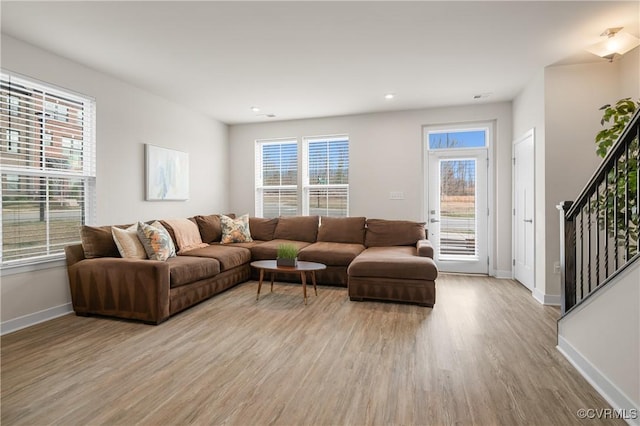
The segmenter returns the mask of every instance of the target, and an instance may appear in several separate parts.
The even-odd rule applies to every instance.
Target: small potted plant
[[[297,259],[298,249],[294,245],[290,244],[280,244],[277,249],[277,258],[276,260],[277,266],[282,266],[293,267],[297,266]]]

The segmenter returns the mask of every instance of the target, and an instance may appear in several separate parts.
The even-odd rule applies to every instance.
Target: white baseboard
[[[532,292],[532,296],[540,303],[544,305],[561,306],[561,295],[553,295],[545,294],[541,292],[536,288]]]
[[[493,274],[492,274],[495,278],[502,279],[512,279],[513,275],[511,270],[492,270]]]
[[[612,382],[597,368],[592,364],[562,336],[558,336],[558,344],[557,348],[562,354],[606,401],[610,404],[612,408],[635,418],[628,418],[624,419],[629,425],[636,426],[640,426],[640,405],[637,405]],[[581,407],[587,409],[592,408],[597,409],[606,407]]]
[[[43,322],[68,314],[73,312],[72,305],[70,302],[62,305],[57,306],[33,313],[12,319],[1,323],[0,326],[0,335],[6,334]]]

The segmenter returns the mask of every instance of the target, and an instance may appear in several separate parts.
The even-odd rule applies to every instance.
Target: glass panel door
[[[428,151],[428,200],[428,222],[429,237],[435,248],[434,258],[440,270],[450,272],[475,273],[488,273],[487,248],[488,244],[487,175],[487,149],[457,149]]]
[[[477,162],[475,158],[469,159],[443,159],[439,160],[440,168],[440,257],[465,257],[470,259],[477,258],[478,254],[477,246],[476,195],[475,187],[477,178],[476,171]]]

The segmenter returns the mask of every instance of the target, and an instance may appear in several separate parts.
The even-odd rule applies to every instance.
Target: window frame
[[[343,184],[333,184],[329,183],[321,184],[314,184],[310,183],[310,174],[311,170],[309,158],[310,153],[309,144],[315,142],[338,142],[347,141],[347,161],[349,161],[349,152],[350,144],[349,136],[346,134],[340,134],[338,135],[320,136],[304,137],[302,145],[303,156],[303,164],[302,183],[301,187],[302,193],[302,215],[309,215],[311,210],[311,192],[315,189],[324,189],[328,190],[335,189],[346,189],[346,202],[345,215],[335,217],[349,217],[350,209],[350,198],[349,183]],[[347,171],[349,171],[349,162],[347,163]],[[327,209],[327,214],[321,216],[330,216]]]
[[[30,256],[6,259],[4,243],[3,221],[0,221],[0,272],[2,276],[59,266],[64,258],[64,246],[81,242],[79,231],[76,240],[66,239],[55,241],[50,233],[53,220],[49,217],[54,208],[50,205],[56,194],[48,192],[57,185],[82,185],[80,196],[84,206],[77,215],[80,225],[94,224],[96,213],[96,102],[94,98],[50,83],[41,81],[1,68],[2,91],[6,92],[6,107],[2,112],[2,126],[8,136],[9,132],[20,131],[11,127],[16,115],[21,116],[21,120],[32,120],[40,114],[44,118],[42,130],[36,137],[27,141],[26,151],[39,148],[42,152],[53,145],[53,135],[45,129],[46,121],[52,119],[68,123],[69,108],[65,106],[66,114],[60,114],[56,117],[50,117],[45,105],[48,96],[57,99],[63,103],[70,100],[78,104],[85,120],[74,124],[79,127],[80,136],[76,140],[81,147],[78,153],[83,164],[75,169],[52,168],[42,161],[37,166],[32,159],[21,164],[12,163],[10,158],[6,163],[0,162],[0,176],[8,183],[17,177],[17,186],[22,184],[22,177],[38,178],[46,180],[46,197],[43,202],[45,211],[43,249],[41,253],[35,253]],[[20,100],[27,93],[39,93],[42,97],[42,110],[37,111],[30,109],[39,98],[34,98],[24,105]],[[0,184],[0,209],[4,206],[3,187]],[[72,192],[76,189],[72,186],[64,190]],[[26,125],[20,122],[19,126]]]
[[[426,126],[424,129],[424,138],[426,142],[426,149],[429,151],[443,151],[458,150],[481,149],[489,149],[491,133],[490,135],[491,127],[489,122],[481,122],[479,123],[460,123],[449,126],[445,125],[439,126]],[[448,147],[430,148],[429,138],[431,134],[453,133],[476,132],[480,132],[484,132],[484,145],[475,147],[454,147],[456,146]]]
[[[300,157],[299,146],[297,138],[283,138],[279,139],[263,139],[255,141],[255,213],[256,217],[264,217],[264,194],[265,190],[295,190],[297,199],[296,216],[300,211],[300,195],[298,190],[300,177]],[[296,145],[296,184],[278,185],[265,185],[263,179],[263,152],[262,147],[270,145],[286,145]],[[282,210],[280,204],[278,207],[278,217],[281,216]]]
[[[349,134],[333,134],[335,135],[307,136],[301,138],[295,137],[271,139],[259,139],[255,140],[255,213],[256,217],[264,217],[264,191],[270,189],[285,189],[289,190],[293,189],[296,191],[297,205],[296,215],[308,216],[310,211],[310,191],[317,188],[338,189],[346,189],[346,202],[345,217],[348,217],[350,212],[350,200],[349,183],[345,184],[309,184],[309,142],[320,141],[346,141],[349,151],[350,141]],[[284,144],[282,143],[295,144],[297,151],[297,180],[296,185],[264,185],[263,178],[262,161],[262,146],[269,144]],[[280,205],[279,207],[279,213],[281,213]],[[350,155],[346,158],[349,160]]]

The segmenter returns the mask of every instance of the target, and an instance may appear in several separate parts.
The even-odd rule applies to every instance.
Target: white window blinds
[[[95,209],[95,102],[90,98],[7,72],[3,70],[1,74],[0,101],[0,161],[2,216],[1,226],[2,238],[0,263],[4,266],[42,261],[61,256],[65,245],[79,242],[81,224],[90,223]]]
[[[306,138],[304,142],[304,155],[303,202],[303,214],[308,215],[333,216],[348,216],[349,208],[349,186],[348,182],[349,162],[349,139],[345,136],[325,138]]]
[[[277,141],[258,141],[256,145],[256,216],[269,218],[283,216],[293,216],[298,214],[298,146],[296,140],[281,140]]]

